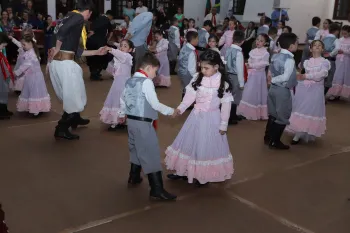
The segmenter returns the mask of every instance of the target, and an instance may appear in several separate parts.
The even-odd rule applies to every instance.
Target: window
[[[340,20],[347,20],[349,18],[350,10],[350,1],[348,0],[335,0],[334,11],[333,15],[333,19]]]
[[[237,15],[243,15],[244,13],[245,6],[246,2],[246,0],[233,0],[232,14]]]

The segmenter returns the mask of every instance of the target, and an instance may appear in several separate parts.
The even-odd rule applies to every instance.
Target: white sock
[[[299,141],[300,137],[300,135],[295,135],[293,139],[293,141]]]

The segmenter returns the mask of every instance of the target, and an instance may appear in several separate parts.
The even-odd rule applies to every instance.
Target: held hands
[[[179,109],[175,109],[174,112],[171,117],[174,118],[180,115],[181,115],[181,113]]]
[[[57,50],[55,46],[54,48],[50,49],[48,53],[48,62],[50,63],[57,54],[59,52],[58,48]]]
[[[118,118],[118,123],[123,124],[126,122],[126,116],[124,117]]]
[[[339,50],[338,53],[339,54],[343,54],[344,53],[343,50]]]
[[[328,53],[324,53],[324,57],[330,57],[330,54]]]
[[[111,51],[112,48],[111,48],[107,46],[103,46],[105,47],[101,47],[96,51],[96,55],[101,56],[108,54],[106,53],[110,51]]]
[[[306,79],[306,78],[305,74],[297,74],[297,80],[301,81]]]

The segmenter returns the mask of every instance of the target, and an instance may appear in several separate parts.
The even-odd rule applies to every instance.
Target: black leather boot
[[[177,74],[175,70],[176,68],[176,61],[171,61],[170,64],[170,74],[172,75],[176,75]]]
[[[273,124],[276,119],[275,117],[271,116],[269,116],[266,126],[264,139],[264,143],[267,145],[269,145],[271,138],[271,128]]]
[[[88,119],[83,119],[80,114],[81,113],[73,113],[74,115],[74,119],[71,125],[72,129],[76,129],[79,125],[83,126],[89,124],[90,122],[90,120]]]
[[[69,130],[69,128],[74,121],[74,114],[68,114],[65,112],[62,117],[60,121],[59,121],[55,131],[54,136],[57,139],[76,140],[80,139],[79,138],[79,136],[71,133]]]
[[[162,172],[158,171],[160,172],[152,173],[148,174],[148,178],[150,187],[151,187],[150,194],[150,198],[156,200],[160,200],[171,201],[176,200],[177,196],[171,194],[166,191],[163,187]]]
[[[174,174],[168,174],[167,177],[168,179],[173,180],[182,180],[186,181],[189,179],[185,176],[181,176]]]
[[[131,185],[135,185],[140,184],[143,180],[141,176],[141,171],[142,167],[139,165],[138,165],[131,163],[131,165],[129,175],[128,184]]]
[[[280,140],[286,126],[287,125],[281,125],[274,122],[271,128],[271,132],[270,137],[271,135],[271,140],[269,144],[269,148],[272,149],[284,150],[288,150],[290,148],[289,146],[282,143],[281,140]]]
[[[0,120],[5,119],[10,119],[13,114],[12,112],[8,111],[7,106],[6,104],[0,104]]]
[[[324,87],[324,94],[326,97],[326,93],[327,94],[329,89],[331,88],[327,87]]]
[[[230,125],[234,125],[238,124],[237,114],[236,113],[237,109],[237,105],[236,104],[232,104],[231,107],[229,122],[228,124]]]

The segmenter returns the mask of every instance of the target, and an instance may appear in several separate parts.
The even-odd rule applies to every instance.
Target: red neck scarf
[[[137,72],[142,74],[146,76],[148,79],[148,74],[144,71],[140,69],[137,71]]]
[[[7,79],[7,75],[6,68],[7,70],[10,74],[10,76],[13,82],[14,82],[14,75],[12,71],[11,67],[6,57],[5,56],[1,51],[0,54],[0,65],[1,71],[4,77],[4,81],[5,80]],[[5,67],[3,63],[3,61],[5,63]]]

